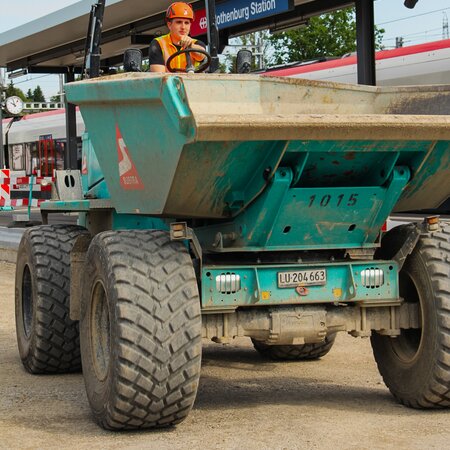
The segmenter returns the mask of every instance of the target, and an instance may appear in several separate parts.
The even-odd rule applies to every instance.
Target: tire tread
[[[70,304],[70,254],[74,241],[79,235],[87,233],[87,229],[74,225],[38,225],[25,231],[20,245],[19,252],[29,243],[35,264],[33,268],[37,282],[35,299],[36,305],[36,316],[34,320],[35,345],[30,354],[23,362],[27,370],[33,373],[63,373],[80,371],[81,367],[78,322],[72,321],[69,316]]]
[[[254,347],[263,357],[275,360],[289,360],[293,361],[298,360],[316,360],[326,355],[331,349],[334,343],[337,334],[331,334],[326,337],[324,342],[311,344],[295,345],[268,345],[252,339]]]
[[[194,403],[200,373],[201,351],[201,320],[196,278],[188,252],[182,244],[171,241],[167,233],[163,231],[128,231],[102,233],[93,239],[101,240],[106,251],[117,294],[117,320],[116,327],[118,339],[117,352],[118,356],[115,366],[117,381],[114,385],[115,394],[105,415],[97,419],[105,429],[129,429],[165,427],[176,424],[185,419]]]
[[[435,300],[437,305],[435,310],[437,315],[437,344],[440,350],[436,352],[436,359],[432,368],[432,372],[427,384],[419,395],[409,398],[398,394],[395,390],[391,389],[389,376],[385,372],[382,364],[376,360],[380,373],[391,392],[398,401],[407,406],[420,409],[441,408],[450,408],[450,349],[448,345],[450,330],[445,324],[450,324],[450,276],[449,272],[450,266],[450,225],[445,223],[440,231],[421,237],[414,251],[425,261]]]

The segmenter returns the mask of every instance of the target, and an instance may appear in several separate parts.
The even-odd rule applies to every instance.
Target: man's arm
[[[149,50],[149,68],[150,72],[160,72],[165,73],[166,71],[165,63],[161,48],[157,40],[153,40],[150,45]]]
[[[165,65],[153,64],[152,64],[149,66],[150,72],[154,72],[165,73],[167,70]]]

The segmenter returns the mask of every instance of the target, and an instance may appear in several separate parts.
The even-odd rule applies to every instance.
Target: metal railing
[[[50,110],[53,110],[65,108],[65,104],[61,102],[25,102],[24,105],[24,111]]]

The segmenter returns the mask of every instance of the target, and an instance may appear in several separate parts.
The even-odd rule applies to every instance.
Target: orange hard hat
[[[168,7],[166,14],[166,20],[168,21],[177,18],[183,18],[188,19],[192,21],[194,20],[194,13],[191,5],[187,3],[183,2],[174,2]]]

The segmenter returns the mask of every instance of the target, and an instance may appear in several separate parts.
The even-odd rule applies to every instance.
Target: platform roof
[[[12,70],[27,68],[35,72],[64,72],[66,67],[82,66],[85,41],[91,7],[95,0],[82,0],[74,4],[39,19],[0,34],[0,66]],[[107,0],[104,20],[102,42],[102,60],[104,65],[114,65],[121,61],[124,50],[131,46],[145,49],[152,38],[165,32],[164,12],[172,0]],[[294,23],[300,23],[310,17],[324,12],[354,4],[353,0],[291,0],[295,9],[290,12],[248,23],[229,29],[222,33],[225,38],[264,28],[287,26]],[[205,4],[204,0],[191,1],[194,9],[204,8]]]

